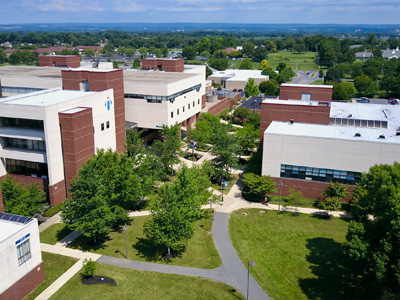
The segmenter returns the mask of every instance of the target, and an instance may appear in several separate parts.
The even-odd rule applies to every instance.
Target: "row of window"
[[[167,96],[146,95],[140,94],[124,94],[124,97],[127,98],[146,99],[148,102],[157,103],[161,103],[161,101],[168,101],[173,100],[177,97],[195,90],[200,91],[201,85],[202,84],[197,85],[181,91],[177,93]],[[156,102],[154,102],[150,100],[154,100]]]
[[[48,176],[48,171],[47,164],[43,163],[18,160],[10,159],[6,159],[6,171],[11,174],[15,174],[22,175],[37,177],[47,178]]]
[[[287,165],[281,164],[281,177],[292,178],[305,179],[309,179],[315,181],[328,182],[332,181],[337,182],[348,184],[353,184],[353,185],[361,179],[361,172],[356,172],[330,169],[316,168],[301,166]]]
[[[103,131],[106,129],[104,128],[109,129],[110,127],[110,122],[108,121],[105,123],[101,123],[101,131]]]
[[[44,124],[43,120],[38,120],[26,119],[16,118],[0,117],[0,125],[3,127],[9,127],[20,128],[29,129],[44,130]]]
[[[21,94],[35,92],[43,90],[43,89],[38,88],[34,88],[16,87],[11,87],[3,86],[2,88],[2,92],[5,93]]]
[[[13,138],[4,138],[5,140],[5,146],[8,147],[13,148],[24,149],[42,151],[46,151],[46,145],[44,141],[32,140]]]
[[[173,118],[174,113],[172,110],[171,114],[171,118]],[[182,109],[183,112],[185,112],[185,106],[183,106]],[[195,106],[195,101],[193,101],[193,109]],[[180,112],[178,108],[177,110],[177,115],[179,115],[179,111]],[[188,109],[190,109],[190,103],[188,103]],[[200,104],[200,100],[199,98],[197,103]]]

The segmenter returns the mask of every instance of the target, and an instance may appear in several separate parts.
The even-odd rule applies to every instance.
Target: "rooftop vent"
[[[385,139],[385,135],[384,134],[380,134],[382,135],[379,135],[379,139]]]
[[[357,134],[356,132],[354,136],[357,137],[361,137],[361,133],[357,132]]]
[[[400,131],[396,131],[396,136],[400,136]]]
[[[292,119],[290,119],[290,124],[294,124],[294,120]]]
[[[349,113],[348,118],[351,118],[352,116],[352,114],[350,114]]]

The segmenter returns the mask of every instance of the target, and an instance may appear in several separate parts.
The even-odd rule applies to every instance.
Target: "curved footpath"
[[[213,228],[213,238],[215,246],[222,260],[222,266],[216,269],[202,269],[167,265],[134,261],[106,256],[101,256],[97,254],[87,253],[65,247],[80,235],[79,233],[73,232],[55,245],[41,244],[42,251],[78,258],[78,262],[60,277],[41,294],[36,298],[41,300],[48,299],[64,284],[75,274],[81,269],[83,258],[91,258],[101,263],[134,269],[172,274],[209,278],[229,285],[238,290],[246,297],[247,291],[247,269],[241,261],[232,245],[228,228],[229,218],[230,213],[241,208],[249,208],[278,210],[278,205],[265,205],[261,203],[249,202],[242,198],[241,193],[243,186],[239,179],[226,196],[224,194],[224,201],[219,203],[213,204],[214,211]],[[250,274],[249,287],[249,299],[254,300],[270,299],[267,295]],[[298,212],[309,214],[325,214],[325,212],[317,209],[307,208],[298,208]],[[52,224],[60,222],[59,217],[56,216],[47,222],[40,225],[46,228]],[[350,213],[340,212],[333,212],[332,215],[336,217],[344,217],[351,218]],[[148,211],[130,212],[129,217],[148,215]],[[215,194],[221,196],[220,192],[214,191]],[[286,210],[294,210],[294,208],[290,207]],[[207,204],[204,208],[210,208]]]

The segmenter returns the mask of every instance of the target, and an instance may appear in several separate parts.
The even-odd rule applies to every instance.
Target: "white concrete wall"
[[[21,229],[8,237],[6,240],[0,242],[0,295],[20,279],[39,265],[42,261],[39,236],[38,223],[36,219],[35,219],[26,225],[20,224],[14,225],[21,227]],[[17,245],[14,243],[17,241],[30,232],[30,237],[28,238],[30,241],[31,258],[22,264],[18,265]],[[0,227],[1,229],[1,222]]]
[[[355,141],[335,139],[287,136],[279,135],[264,133],[262,175],[269,175],[275,177],[280,177],[280,170],[281,164],[293,165],[341,170],[359,172],[367,172],[372,165],[379,164],[393,164],[395,161],[400,162],[400,144],[396,144],[380,142],[362,141]]]

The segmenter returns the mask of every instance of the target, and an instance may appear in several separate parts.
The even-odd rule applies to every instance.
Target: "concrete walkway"
[[[39,225],[39,232],[41,232],[48,228],[49,227],[56,223],[61,223],[61,215],[60,217],[61,212],[59,212],[48,219],[44,222]]]

